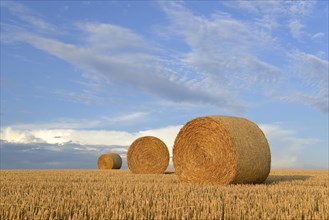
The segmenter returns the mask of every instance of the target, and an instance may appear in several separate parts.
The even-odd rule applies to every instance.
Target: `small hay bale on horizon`
[[[269,145],[264,134],[256,124],[244,118],[228,116],[205,116],[192,119],[183,126],[176,137],[173,149],[173,162],[176,173],[181,181],[200,183],[209,183],[228,184],[233,183],[237,184],[244,183],[261,183],[265,181],[269,174],[271,166],[271,155]]]
[[[131,144],[128,150],[127,155],[127,161],[128,167],[133,173],[140,174],[157,174],[164,173],[167,168],[169,164],[169,153],[168,149],[166,145],[163,141],[156,137],[150,136],[145,136],[137,139]]]
[[[120,169],[122,165],[122,160],[120,155],[115,153],[105,153],[107,154],[102,154],[98,159],[97,166],[98,164],[98,169]]]

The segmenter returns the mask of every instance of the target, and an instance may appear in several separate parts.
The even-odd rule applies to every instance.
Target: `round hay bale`
[[[119,154],[113,153],[109,153],[105,154],[102,154],[98,159],[98,168],[101,169],[120,169],[122,164],[122,160]]]
[[[151,136],[145,136],[135,140],[130,146],[127,153],[127,163],[129,168],[133,173],[142,174],[154,174],[163,173],[167,169],[169,162],[169,152],[167,147],[163,141],[158,138]]]
[[[206,116],[193,119],[184,125],[176,137],[173,149],[173,162],[176,173],[182,181],[200,183],[217,183],[221,184],[240,183],[260,183],[266,180],[269,174],[271,165],[271,155],[269,145],[265,136],[259,127],[254,123],[244,118],[227,116]]]

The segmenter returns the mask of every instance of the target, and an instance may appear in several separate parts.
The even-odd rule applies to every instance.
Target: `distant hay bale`
[[[182,181],[200,183],[217,183],[221,184],[240,183],[261,183],[266,180],[269,174],[271,165],[271,155],[269,145],[265,136],[259,127],[254,123],[244,118],[225,116],[207,116],[193,119],[182,127],[175,140],[173,151],[173,162],[176,173]]]
[[[109,153],[105,154],[102,154],[98,159],[98,168],[101,169],[120,169],[122,165],[122,160],[119,154],[113,153]]]
[[[151,136],[145,136],[135,140],[130,146],[128,150],[127,157],[127,163],[129,168],[133,173],[142,174],[154,174],[163,173],[167,169],[169,162],[169,152],[167,147],[163,141],[158,138]]]

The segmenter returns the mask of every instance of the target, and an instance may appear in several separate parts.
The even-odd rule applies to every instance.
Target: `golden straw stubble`
[[[66,220],[102,219],[127,220],[133,219],[138,220],[186,219],[207,220],[215,219],[240,220],[276,219],[283,220],[299,219],[312,220],[322,220],[329,219],[329,203],[328,188],[329,181],[328,170],[272,170],[270,175],[265,184],[259,185],[242,184],[229,186],[205,185],[183,183],[177,179],[177,175],[173,174],[164,175],[160,174],[134,174],[127,170],[108,170],[107,175],[96,170],[8,170],[0,169],[0,220],[18,220],[22,219],[41,220],[47,219]]]
[[[176,173],[182,181],[201,183],[217,183],[221,184],[240,183],[260,183],[266,180],[270,172],[271,160],[270,148],[265,136],[259,127],[254,123],[244,118],[228,116],[206,116],[193,119],[182,127],[175,140],[173,151],[173,161]]]
[[[103,154],[99,157],[97,162],[99,170],[100,169],[120,169],[122,165],[122,160],[119,154],[113,153],[106,153],[108,154]]]
[[[167,147],[165,143],[156,137],[150,136],[145,136],[137,139],[131,144],[128,150],[127,157],[127,163],[129,168],[133,173],[142,174],[154,174],[163,173],[167,169],[169,162],[169,152]]]

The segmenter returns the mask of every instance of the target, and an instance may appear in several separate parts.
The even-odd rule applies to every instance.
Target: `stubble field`
[[[264,184],[250,185],[200,185],[180,182],[174,171],[159,175],[143,175],[133,174],[127,170],[0,170],[1,179],[0,192],[0,219],[320,219],[329,219],[329,175],[328,170],[273,170]]]

